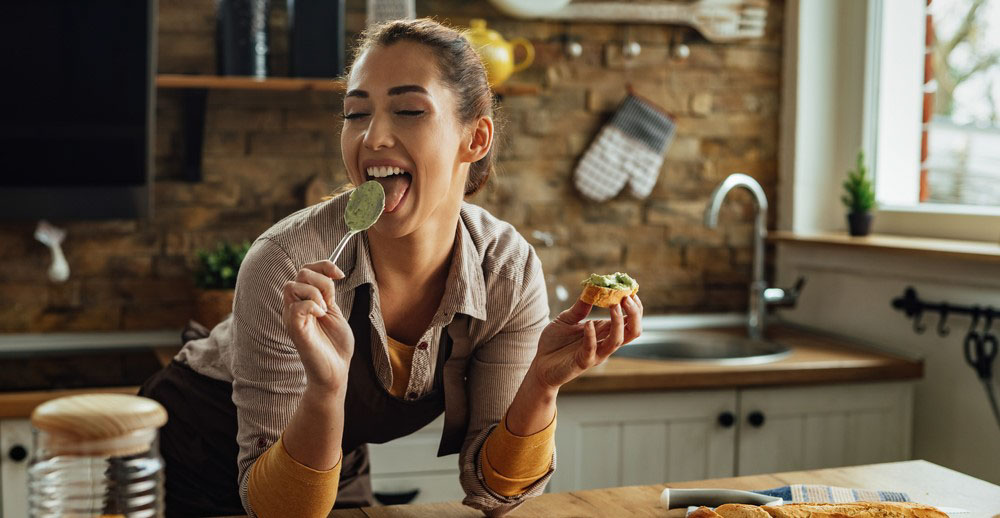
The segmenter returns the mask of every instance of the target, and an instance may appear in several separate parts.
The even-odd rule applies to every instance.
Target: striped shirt
[[[479,452],[488,435],[504,416],[536,352],[538,337],[549,318],[546,291],[540,262],[532,248],[512,226],[499,220],[478,206],[463,202],[444,296],[427,330],[418,341],[430,345],[414,351],[406,398],[417,399],[433,390],[435,362],[442,332],[448,332],[454,347],[443,373],[446,404],[444,431],[465,430],[459,460],[461,485],[466,493],[465,504],[492,514],[506,513],[528,498],[541,494],[556,465],[554,454],[549,472],[520,495],[505,498],[485,485]],[[347,231],[343,218],[347,194],[299,211],[278,222],[255,241],[240,268],[232,315],[214,328],[208,337],[188,342],[176,358],[205,376],[232,382],[238,421],[240,495],[246,508],[252,514],[247,498],[247,479],[253,462],[277,440],[296,410],[306,384],[304,368],[282,322],[282,287],[304,264],[325,259]],[[336,264],[346,275],[336,283],[336,303],[348,317],[352,310],[354,289],[377,286],[365,233],[353,238]],[[369,316],[373,330],[371,342],[373,363],[381,383],[387,391],[394,385],[377,289],[373,289]]]

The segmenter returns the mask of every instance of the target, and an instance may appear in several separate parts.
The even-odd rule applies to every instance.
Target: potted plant
[[[210,329],[223,320],[232,310],[236,278],[241,264],[250,246],[250,242],[246,241],[238,245],[227,242],[219,242],[214,250],[201,250],[197,252],[198,266],[195,276],[196,292],[194,320]]]
[[[849,233],[853,236],[864,236],[869,234],[873,217],[871,211],[876,205],[874,188],[871,181],[867,175],[867,168],[865,164],[863,151],[859,149],[856,160],[856,170],[848,170],[848,178],[844,180],[843,185],[845,193],[842,197],[842,201],[849,211],[847,215]]]

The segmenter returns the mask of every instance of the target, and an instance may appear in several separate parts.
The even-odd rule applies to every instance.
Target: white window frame
[[[1000,208],[963,205],[919,204],[919,151],[921,130],[925,2],[916,0],[790,0],[786,3],[780,155],[779,228],[804,233],[845,230],[845,210],[839,202],[840,184],[853,164],[858,149],[864,149],[873,174],[879,206],[875,212],[874,233],[997,242],[1000,238]]]

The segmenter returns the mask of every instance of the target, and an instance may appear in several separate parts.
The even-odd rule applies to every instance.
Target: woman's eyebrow
[[[388,90],[388,95],[393,96],[414,92],[418,93],[429,94],[429,93],[424,87],[413,84],[408,85],[404,85],[393,87]],[[355,89],[347,92],[345,97],[349,97],[368,98],[369,96],[368,92],[363,90]]]
[[[396,95],[400,95],[406,93],[414,92],[419,93],[428,94],[428,91],[424,88],[418,85],[411,84],[409,85],[405,85],[393,87],[388,90],[388,95],[392,96]]]

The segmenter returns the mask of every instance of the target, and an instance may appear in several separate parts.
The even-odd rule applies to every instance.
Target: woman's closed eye
[[[419,116],[426,112],[423,110],[399,110],[394,113],[399,115],[412,117]]]
[[[361,112],[352,112],[354,113],[344,114],[343,113],[342,118],[348,120],[352,120],[361,118],[369,115],[369,113]]]

